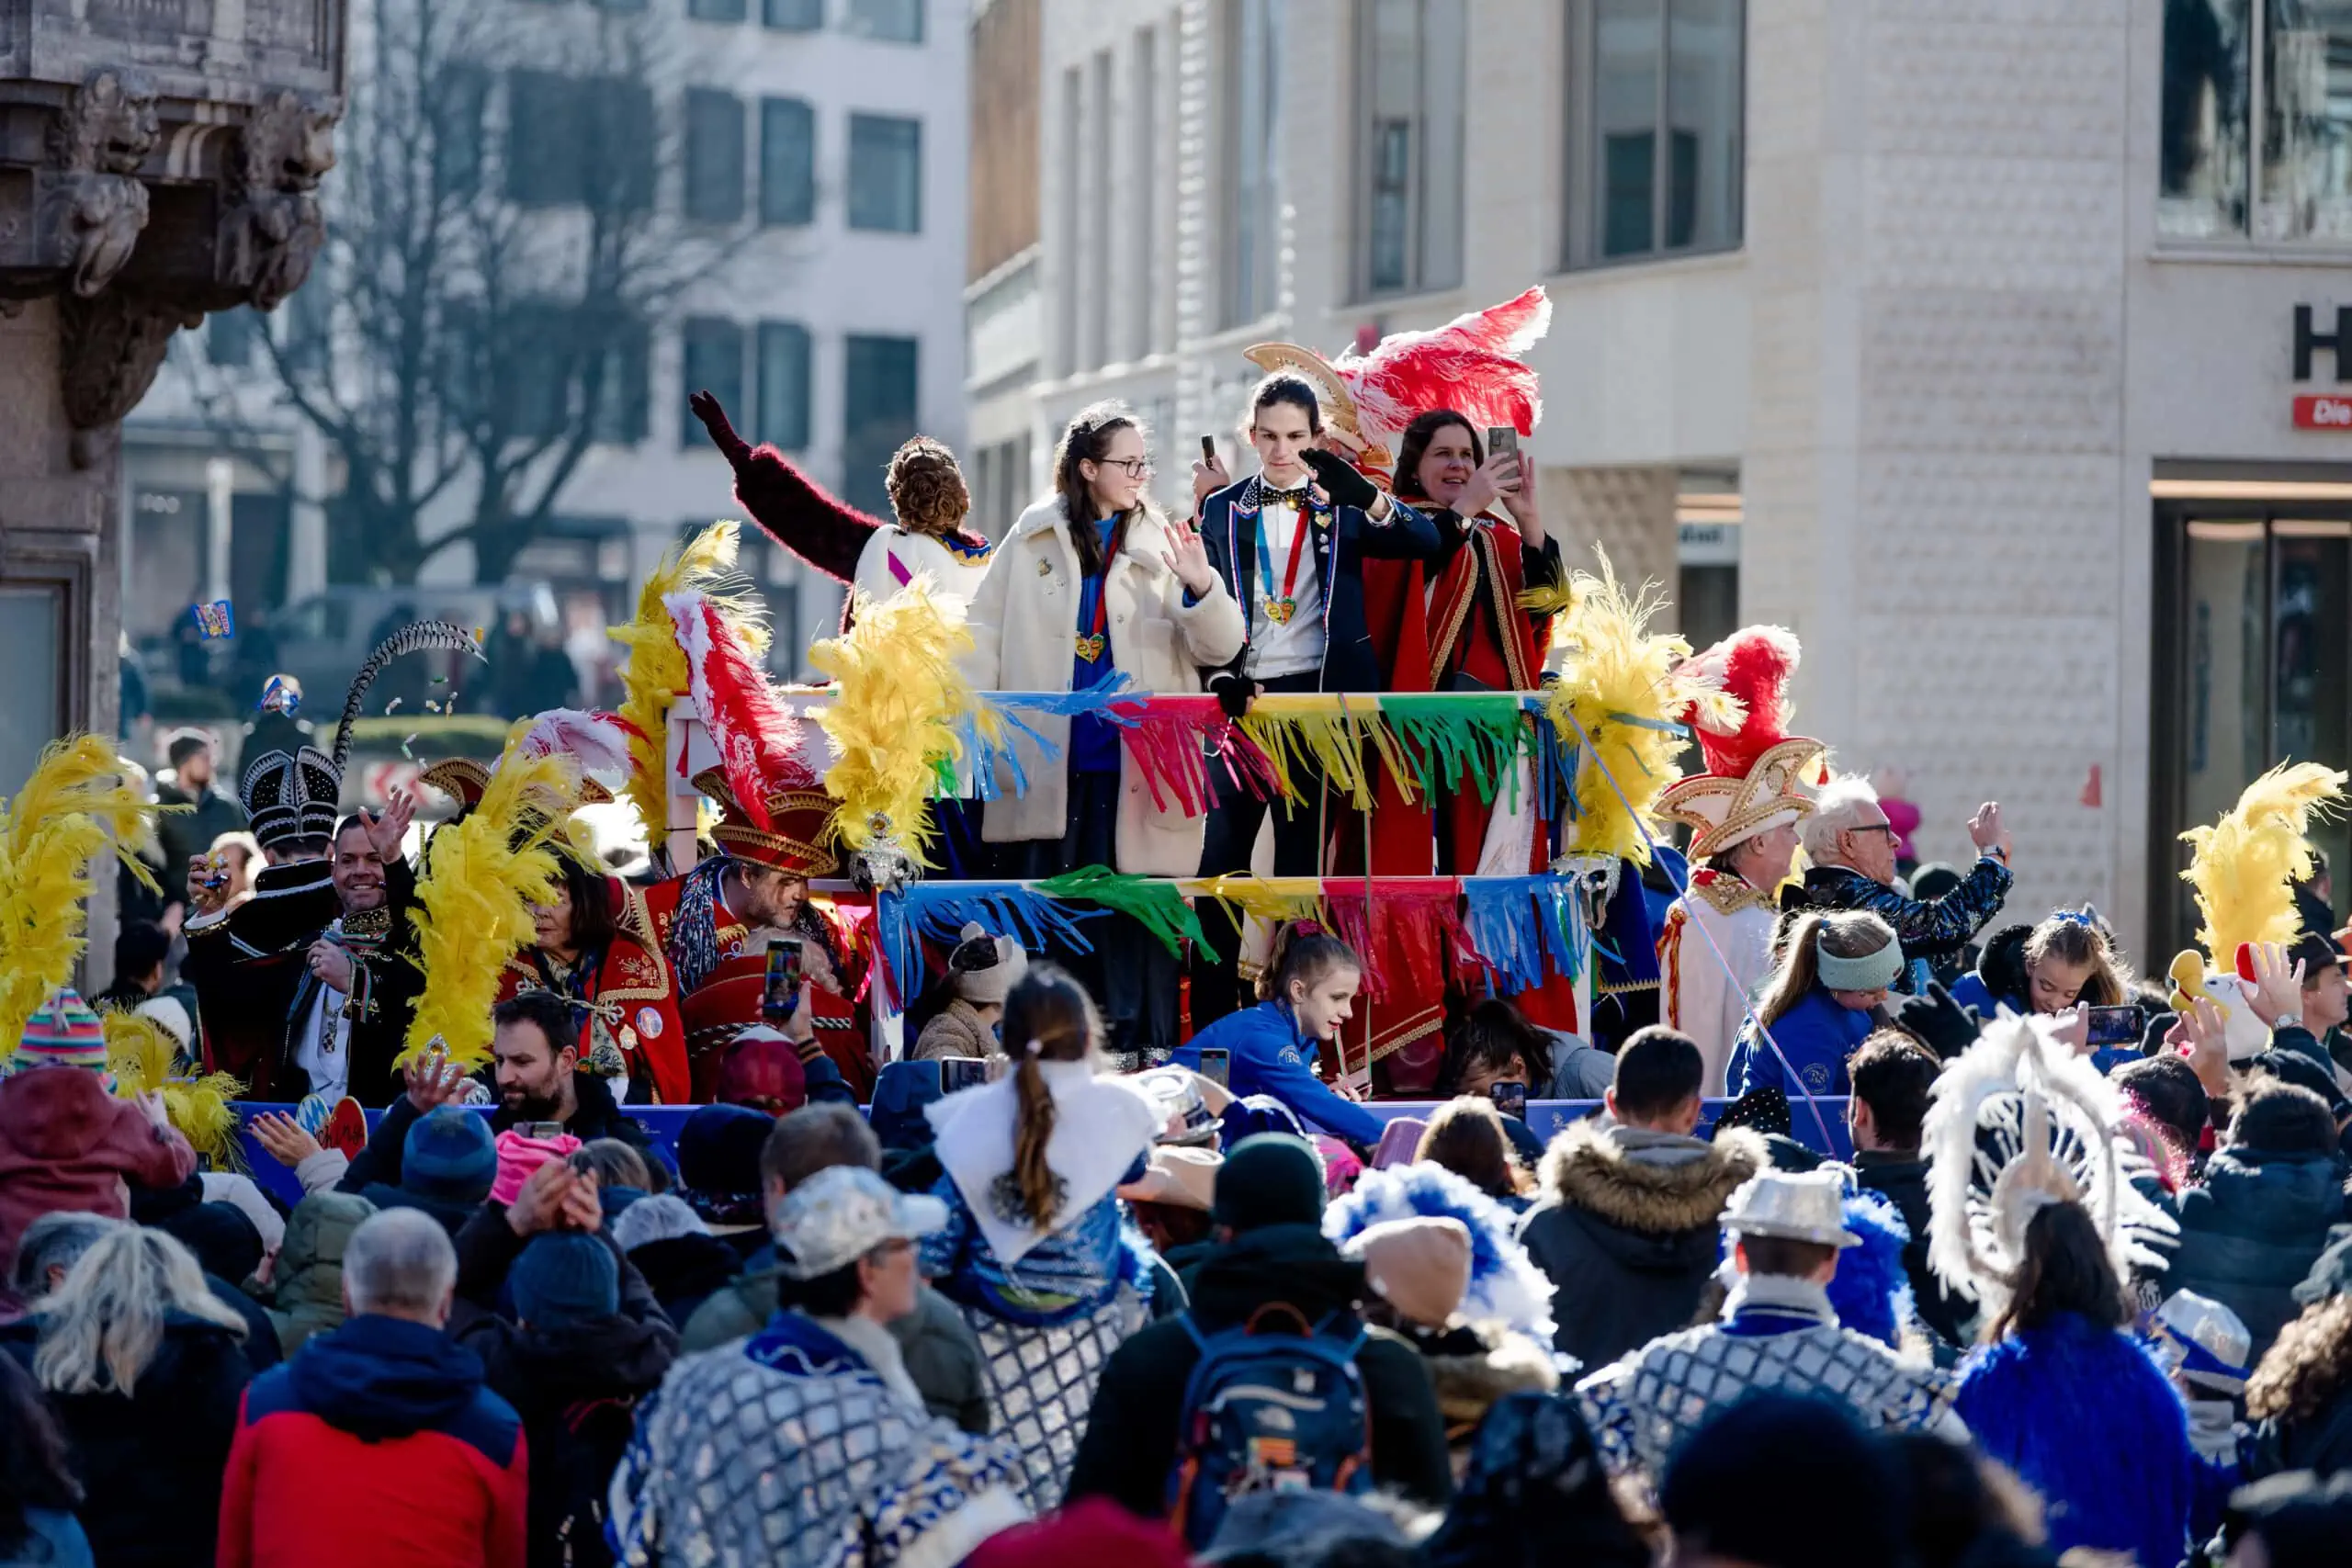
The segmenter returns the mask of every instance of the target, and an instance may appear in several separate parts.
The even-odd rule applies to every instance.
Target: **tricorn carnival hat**
[[[1766,1170],[1751,1178],[1733,1191],[1719,1222],[1721,1229],[1743,1236],[1780,1238],[1845,1249],[1860,1244],[1860,1238],[1845,1226],[1843,1174],[1834,1168],[1797,1174]]]
[[[1812,813],[1809,787],[1817,783],[1823,743],[1785,733],[1790,716],[1788,688],[1800,662],[1797,637],[1783,627],[1758,626],[1742,629],[1690,660],[1682,670],[1710,689],[1712,700],[1693,705],[1683,716],[1700,741],[1705,771],[1685,777],[1660,795],[1662,813],[1694,829],[1689,857],[1702,862],[1752,838]]]
[[[435,648],[481,655],[471,633],[444,621],[421,621],[406,626],[378,645],[358,671],[349,689],[330,752],[308,745],[292,751],[274,750],[252,759],[242,774],[239,792],[256,840],[266,849],[293,839],[331,836],[337,819],[344,773],[349,758],[354,727],[368,690],[393,659]]]
[[[712,837],[733,857],[764,865],[804,878],[830,874],[838,869],[838,858],[827,840],[834,801],[821,790],[784,788],[768,793],[763,798],[764,827],[730,793],[724,770],[713,768],[696,775],[691,782],[718,806],[722,818],[711,830]]]
[[[628,741],[633,727],[616,716],[600,711],[560,708],[535,715],[518,744],[518,754],[527,757],[569,754],[580,761],[583,772],[581,805],[603,805],[614,799],[609,789],[584,775],[590,770],[626,773],[629,765]],[[420,780],[455,799],[462,810],[470,810],[479,804],[504,755],[485,763],[471,758],[447,758],[423,769]]]

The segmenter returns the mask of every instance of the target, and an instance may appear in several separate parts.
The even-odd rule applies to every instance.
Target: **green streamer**
[[[1197,916],[1172,881],[1123,874],[1098,863],[1082,867],[1035,884],[1033,891],[1058,901],[1084,901],[1135,918],[1171,953],[1181,953],[1181,941],[1188,936],[1212,963],[1219,957],[1206,942]]]

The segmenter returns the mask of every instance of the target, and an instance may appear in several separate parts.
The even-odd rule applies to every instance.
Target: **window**
[[[741,23],[747,16],[746,0],[688,0],[687,14],[690,19],[727,23]]]
[[[436,186],[445,196],[471,197],[480,187],[492,73],[483,67],[450,61],[432,75],[430,95],[422,107],[434,130],[433,166]]]
[[[1411,292],[1452,287],[1460,281],[1465,20],[1465,0],[1358,0],[1360,211],[1363,215],[1357,285],[1360,293]]]
[[[760,192],[760,221],[772,226],[803,226],[814,220],[814,111],[808,103],[796,99],[768,98],[762,101]]]
[[[252,363],[255,335],[260,327],[260,318],[250,307],[241,306],[231,310],[212,313],[207,318],[205,340],[206,356],[210,365],[227,367],[243,367]]]
[[[64,651],[70,645],[67,585],[34,580],[0,581],[0,659],[10,672],[0,704],[0,767],[12,781],[28,775],[44,747],[63,733],[70,706],[66,693],[69,668]]]
[[[1130,361],[1149,355],[1154,346],[1154,321],[1159,292],[1152,287],[1158,258],[1156,226],[1160,197],[1156,165],[1158,121],[1158,54],[1155,31],[1148,26],[1136,33],[1132,83],[1135,128],[1129,175],[1134,202],[1131,286],[1122,291],[1131,316],[1126,325]]]
[[[680,447],[692,450],[705,446],[707,437],[699,420],[687,406],[687,399],[697,390],[709,390],[726,409],[742,408],[744,334],[740,324],[718,318],[688,318],[682,326],[683,391],[680,400]]]
[[[886,467],[896,448],[916,432],[919,343],[908,338],[852,335],[845,342],[843,459],[845,497],[854,505],[879,516],[891,514],[883,478]]]
[[[540,71],[518,70],[510,73],[506,193],[524,206],[589,205],[603,210],[642,210],[650,205],[654,175],[655,117],[649,85],[618,78],[571,78]]]
[[[493,394],[510,412],[512,436],[525,441],[557,438],[585,417],[596,443],[631,446],[645,439],[648,428],[649,334],[644,322],[624,312],[569,301],[514,304],[498,317],[489,358]]]
[[[763,25],[773,29],[793,31],[811,31],[820,29],[823,24],[823,0],[763,0],[762,17]]]
[[[1227,0],[1224,78],[1234,96],[1223,113],[1226,219],[1223,266],[1225,324],[1238,325],[1254,321],[1274,308],[1278,231],[1275,174],[1279,95],[1276,62],[1281,51],[1282,11],[1276,0]]]
[[[742,103],[728,93],[695,88],[685,96],[684,209],[689,220],[728,224],[741,220],[744,208],[745,119]]]
[[[851,35],[894,42],[921,43],[923,38],[923,0],[849,0],[842,21],[843,31]]]
[[[849,131],[848,222],[852,229],[912,233],[921,230],[921,121],[912,119],[853,113]]]
[[[786,451],[804,451],[810,443],[810,339],[807,328],[793,322],[769,321],[759,324],[757,338],[757,378],[756,438]]]
[[[2352,4],[2346,0],[2169,0],[2165,7],[2160,123],[2158,228],[2163,236],[2193,240],[2246,238],[2267,243],[2352,243]]]
[[[1570,0],[1570,103],[1588,107],[1571,117],[1566,250],[1568,265],[1585,265],[1658,255],[1731,249],[1741,242],[1744,172],[1744,0]]]

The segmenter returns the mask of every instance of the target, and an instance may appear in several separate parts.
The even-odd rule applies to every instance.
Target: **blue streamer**
[[[927,977],[922,941],[926,938],[952,945],[967,921],[977,921],[991,933],[1013,935],[1026,950],[1041,953],[1057,944],[1084,953],[1093,950],[1078,923],[1103,915],[1104,909],[1070,908],[1017,883],[961,882],[932,884],[917,882],[896,894],[885,894],[876,899],[877,940],[902,1005],[920,992]]]
[[[1501,990],[1515,995],[1539,987],[1554,973],[1573,980],[1582,972],[1583,915],[1574,879],[1551,874],[1516,877],[1477,877],[1464,881],[1464,928],[1473,949],[1493,970]]]
[[[1014,795],[1025,796],[1031,780],[1016,739],[1026,739],[1042,763],[1059,763],[1064,750],[1047,739],[1023,715],[1073,717],[1092,713],[1122,728],[1134,728],[1141,721],[1136,712],[1121,712],[1115,704],[1132,704],[1141,695],[1122,672],[1094,688],[1057,694],[983,692],[976,694],[1011,734],[1001,745],[986,739],[975,716],[967,714],[958,722],[958,736],[973,772],[978,798],[985,801],[1001,797],[996,771],[1001,762],[1010,774]]]

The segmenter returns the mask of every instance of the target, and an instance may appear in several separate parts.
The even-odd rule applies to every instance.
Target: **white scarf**
[[[1838,1319],[1825,1285],[1789,1276],[1747,1273],[1739,1275],[1722,1309],[1721,1321],[1730,1321],[1746,1306],[1819,1318],[1826,1326],[1838,1326]]]
[[[924,1413],[928,1410],[922,1396],[906,1370],[899,1343],[887,1327],[860,1314],[840,1318],[820,1317],[812,1320],[858,1354],[885,1383],[896,1399],[914,1412]]]
[[[1165,1120],[1159,1106],[1143,1090],[1119,1077],[1097,1077],[1091,1064],[1080,1061],[1037,1063],[1057,1113],[1046,1153],[1047,1166],[1065,1185],[1064,1201],[1055,1218],[1057,1225],[1069,1224],[1107,1194],[1148,1147]],[[1010,1267],[1053,1233],[1000,1214],[991,1200],[991,1188],[1013,1165],[1018,1109],[1017,1069],[1006,1078],[953,1094],[925,1108],[935,1134],[934,1151],[999,1261]]]

